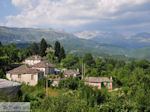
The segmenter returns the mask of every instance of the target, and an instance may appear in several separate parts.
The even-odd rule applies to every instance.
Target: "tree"
[[[57,41],[56,40],[54,48],[55,52],[54,55],[57,57],[59,57],[61,46],[59,42]]]
[[[70,68],[78,68],[75,66],[77,66],[79,62],[79,58],[78,57],[71,54],[68,54],[65,59],[62,60],[62,63],[63,67]]]
[[[59,62],[66,57],[65,51],[62,45],[61,47],[59,57]]]
[[[0,42],[0,48],[2,45],[1,40]]]
[[[79,79],[77,78],[71,78],[73,77],[69,78],[65,80],[61,80],[59,84],[59,88],[65,88],[72,89],[73,90],[78,89],[79,83]]]
[[[45,52],[47,48],[47,44],[44,38],[43,37],[40,43],[40,55],[43,56],[41,57],[46,56],[46,52]]]
[[[49,51],[46,56],[49,61],[53,63],[55,62],[55,58],[54,53],[55,52]]]
[[[36,55],[40,53],[39,52],[40,49],[38,44],[34,42],[35,43],[32,43],[30,47],[30,52],[31,50],[32,55]]]
[[[1,69],[0,70],[0,78],[6,78],[4,71]]]
[[[66,58],[65,57],[65,51],[63,47],[63,46],[60,45],[60,42],[56,41],[55,44],[54,48],[55,52],[54,54],[57,58],[59,63],[62,59]]]
[[[85,56],[83,58],[84,63],[89,66],[91,67],[95,65],[95,59],[94,61],[93,57],[91,53],[89,53],[85,54]]]

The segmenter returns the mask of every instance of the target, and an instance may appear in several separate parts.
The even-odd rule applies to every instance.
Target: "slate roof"
[[[93,82],[97,83],[102,82],[112,82],[112,78],[106,77],[86,77],[84,80],[87,82]]]
[[[30,68],[26,65],[22,65],[9,71],[6,73],[15,74],[32,74],[39,73],[41,71],[34,69]]]
[[[44,68],[49,67],[54,68],[55,66],[47,61],[42,61],[38,63],[32,66],[32,67],[37,68]]]
[[[0,79],[0,88],[3,88],[16,86],[20,86],[21,84],[17,82],[11,81],[4,79]]]
[[[80,73],[78,71],[74,70],[65,70],[64,73],[64,75],[72,75],[76,74],[79,75]]]
[[[42,57],[38,55],[33,55],[29,57],[25,60],[42,60]]]

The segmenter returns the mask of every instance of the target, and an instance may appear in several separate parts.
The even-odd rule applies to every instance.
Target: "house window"
[[[21,74],[18,74],[18,78],[21,78]]]
[[[31,75],[31,80],[34,80],[34,75]]]

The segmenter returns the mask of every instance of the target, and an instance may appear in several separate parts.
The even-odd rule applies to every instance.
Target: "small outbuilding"
[[[76,70],[70,70],[72,69],[68,70],[65,70],[64,72],[64,76],[65,78],[74,77],[81,77],[80,72]]]
[[[13,98],[15,99],[17,95],[20,90],[21,84],[17,82],[11,81],[4,79],[0,79],[0,99],[1,101],[5,100],[9,100]]]
[[[113,83],[112,77],[108,78],[110,77],[88,77],[84,78],[84,80],[85,84],[90,86],[97,87],[99,89],[101,89],[103,87],[108,88],[106,89],[112,90],[113,86],[112,81]]]

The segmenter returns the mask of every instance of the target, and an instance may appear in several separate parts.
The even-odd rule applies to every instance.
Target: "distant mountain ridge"
[[[129,37],[121,34],[109,32],[103,32],[99,31],[91,32],[88,31],[75,33],[76,34],[68,33],[63,31],[51,29],[30,28],[16,28],[4,27],[0,26],[0,41],[3,43],[16,43],[20,44],[21,43],[25,43],[40,42],[41,39],[44,38],[48,41],[46,42],[53,43],[57,40],[61,42],[64,46],[67,52],[78,54],[82,55],[82,54],[90,52],[94,54],[95,55],[106,55],[104,54],[111,55],[123,55],[129,57],[139,58],[150,59],[150,52],[149,54],[150,48],[150,44],[149,39],[150,33],[144,32],[146,33],[141,33],[130,36]]]
[[[46,38],[44,39],[52,41],[58,40],[61,40],[67,38],[75,38],[75,36],[71,34],[60,31],[57,31],[53,29],[41,29],[37,28],[39,29],[29,28],[14,28],[4,27],[0,27],[0,41],[4,43],[10,43],[10,42],[14,43],[18,43],[33,42],[39,42],[42,38]]]
[[[83,38],[86,39],[97,42],[102,43],[104,43],[116,45],[129,48],[139,48],[146,47],[150,46],[150,33],[146,32],[138,33],[139,34],[130,35],[112,32],[108,32],[96,31],[82,31],[84,32],[79,32],[75,33],[76,36],[83,39]]]

